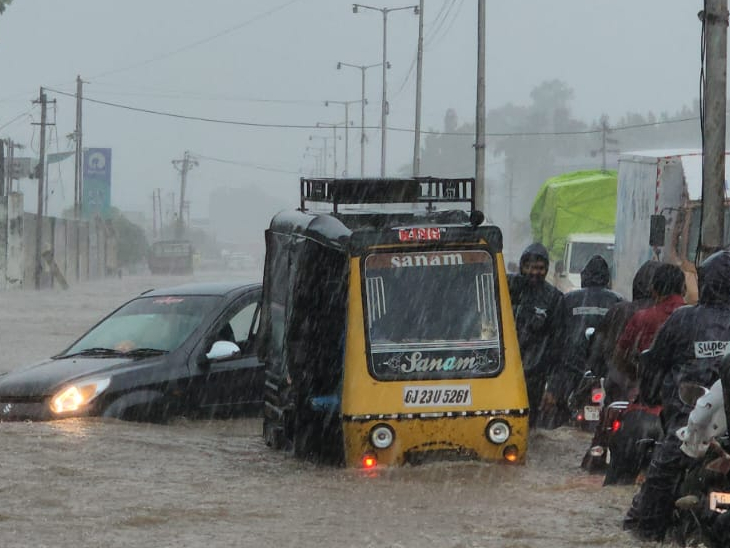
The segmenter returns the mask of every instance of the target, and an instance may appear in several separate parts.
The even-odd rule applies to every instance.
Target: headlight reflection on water
[[[92,400],[104,391],[109,386],[110,378],[104,378],[102,379],[90,379],[78,382],[64,388],[51,399],[50,407],[52,412],[59,414],[74,412],[89,404]]]

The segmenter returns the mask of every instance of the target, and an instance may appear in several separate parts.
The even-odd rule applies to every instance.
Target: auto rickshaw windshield
[[[366,257],[364,268],[371,372],[379,380],[462,378],[492,376],[499,372],[501,365],[500,333],[495,290],[493,259],[488,252],[481,250],[445,251],[371,254]]]

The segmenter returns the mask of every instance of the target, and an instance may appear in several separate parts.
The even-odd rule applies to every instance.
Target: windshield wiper
[[[53,356],[53,358],[66,358],[78,356],[119,356],[124,355],[124,353],[114,349],[101,347],[93,347],[75,353]]]
[[[169,351],[160,349],[150,348],[137,348],[120,354],[130,357],[134,357],[151,356],[164,354],[169,353]]]

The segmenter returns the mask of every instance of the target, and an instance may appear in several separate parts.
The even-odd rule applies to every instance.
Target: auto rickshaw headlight
[[[395,434],[392,428],[385,424],[377,424],[370,430],[370,441],[373,446],[378,449],[386,449],[391,446],[395,438]]]
[[[511,430],[509,424],[503,420],[498,419],[492,421],[487,425],[485,433],[488,440],[493,443],[499,445],[505,443],[509,438],[511,434]]]

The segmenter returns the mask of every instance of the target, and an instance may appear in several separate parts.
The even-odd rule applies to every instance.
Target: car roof
[[[142,293],[141,296],[164,296],[187,295],[216,295],[223,296],[231,293],[235,293],[239,294],[262,288],[262,284],[258,283],[251,283],[243,284],[235,282],[199,282],[179,285],[156,289],[152,289]]]

